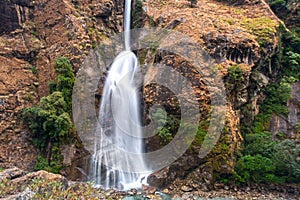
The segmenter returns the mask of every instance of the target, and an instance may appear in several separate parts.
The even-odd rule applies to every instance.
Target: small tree
[[[60,57],[55,60],[54,65],[55,72],[57,76],[55,81],[50,82],[49,87],[49,95],[41,98],[39,105],[23,109],[23,119],[34,134],[34,144],[41,150],[42,154],[48,154],[45,156],[39,156],[35,168],[37,170],[43,169],[57,173],[62,168],[62,157],[60,153],[60,146],[63,144],[68,143],[72,140],[74,129],[74,125],[71,119],[71,112],[72,100],[71,98],[73,85],[75,78],[70,61],[64,57]]]

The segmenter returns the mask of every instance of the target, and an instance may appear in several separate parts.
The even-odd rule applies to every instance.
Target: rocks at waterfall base
[[[265,186],[261,185],[239,188],[235,186],[231,187],[220,183],[214,185],[215,189],[210,191],[204,191],[187,185],[182,181],[175,181],[174,184],[166,188],[159,190],[156,188],[144,185],[141,190],[132,189],[128,191],[119,191],[112,189],[105,190],[100,188],[94,188],[88,183],[77,182],[69,181],[64,177],[60,175],[42,171],[27,173],[18,168],[14,167],[15,168],[6,169],[0,172],[0,199],[6,200],[23,199],[57,199],[61,198],[66,199],[109,199],[142,200],[151,199],[158,200],[179,199],[186,200],[203,198],[208,199],[219,198],[248,200],[249,199],[277,199],[282,200],[287,199],[291,200],[298,199],[300,190],[299,186],[293,185],[286,186],[274,185]]]

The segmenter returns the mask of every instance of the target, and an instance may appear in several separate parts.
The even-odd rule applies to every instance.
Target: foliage
[[[207,134],[207,130],[209,126],[209,121],[201,121],[197,129],[196,135],[194,140],[194,144],[199,145],[201,145],[203,143],[204,139],[205,138]]]
[[[1,199],[7,195],[11,195],[18,191],[20,188],[16,187],[18,186],[9,180],[7,179],[3,179],[1,180],[0,181],[0,199]]]
[[[37,159],[37,161],[34,167],[34,170],[38,171],[39,170],[44,170],[54,173],[58,173],[61,168],[60,166],[56,165],[53,163],[51,163],[50,166],[47,159],[40,155],[39,155]]]
[[[69,138],[69,133],[71,133],[73,128],[73,124],[70,116],[67,111],[67,105],[63,97],[61,92],[54,92],[48,96],[44,97],[40,100],[40,105],[30,108],[25,108],[23,111],[23,117],[25,121],[29,126],[29,127],[35,135],[35,138],[39,140],[37,144],[39,148],[43,149],[49,141],[56,142],[63,142],[65,138]]]
[[[177,130],[179,126],[179,121],[175,116],[171,115],[167,116],[167,114],[163,109],[159,108],[152,114],[152,117],[157,126],[158,131],[159,130],[157,135],[162,139],[162,143],[165,144],[171,141],[172,140],[174,135],[172,134],[176,134]]]
[[[243,72],[239,65],[233,65],[229,67],[228,70],[228,74],[229,78],[233,80],[234,81],[239,81],[243,80]]]
[[[134,28],[142,28],[143,22],[144,11],[143,10],[143,4],[141,0],[137,0],[135,6],[134,10],[133,10],[131,18],[132,20],[132,25],[130,25]]]
[[[276,14],[283,18],[285,18],[286,13],[289,11],[287,4],[287,0],[269,0],[269,4],[272,10],[273,10],[277,13]]]
[[[275,167],[271,159],[264,157],[259,154],[257,154],[253,156],[249,155],[244,156],[240,159],[238,161],[235,166],[237,174],[238,174],[241,182],[250,182],[250,181],[258,183],[264,183],[275,180],[274,179],[274,175]]]
[[[72,137],[71,137],[74,131],[74,126],[71,117],[71,99],[73,84],[75,79],[70,61],[64,57],[60,57],[55,60],[54,66],[57,77],[55,82],[51,82],[49,90],[50,90],[50,94],[48,96],[41,98],[39,105],[23,109],[22,114],[24,122],[25,122],[34,134],[34,145],[40,149],[42,153],[47,154],[47,159],[39,155],[35,168],[38,170],[43,169],[57,173],[61,167],[61,157],[59,148],[61,144],[69,143]]]
[[[292,77],[290,80],[286,78],[282,78],[279,83],[280,84],[272,83],[265,89],[266,98],[263,105],[261,107],[261,112],[267,114],[275,113],[279,115],[281,114],[286,115],[288,114],[288,110],[286,106],[288,101],[290,97],[291,89],[290,83],[294,81]]]
[[[237,87],[240,87],[244,79],[243,74],[241,67],[237,64],[234,65],[230,66],[227,71],[228,71],[228,74],[225,80],[225,86],[228,91],[230,91],[232,97],[235,97],[237,94]]]
[[[55,72],[57,76],[56,79],[56,90],[62,92],[62,94],[64,98],[68,108],[68,111],[71,112],[71,107],[72,101],[71,96],[72,98],[72,91],[75,79],[75,78],[71,63],[70,63],[69,59],[68,59],[64,57],[59,57],[55,60],[54,64]]]
[[[38,77],[38,71],[36,67],[37,66],[32,66],[31,69],[32,73],[37,77]]]
[[[278,32],[279,52],[272,60],[272,64],[277,73],[271,82],[263,91],[265,95],[265,99],[260,106],[260,112],[255,118],[254,122],[248,127],[242,127],[244,138],[244,148],[241,157],[239,158],[235,167],[235,174],[234,176],[238,182],[255,182],[259,183],[280,182],[286,182],[299,183],[300,161],[299,157],[300,153],[300,146],[298,141],[290,139],[281,140],[285,138],[283,133],[278,133],[273,136],[267,130],[269,126],[270,117],[275,114],[278,115],[288,115],[287,103],[290,97],[291,89],[291,83],[299,80],[300,74],[300,51],[299,53],[300,38],[295,34],[291,32],[286,32],[284,28],[280,25]]]
[[[271,133],[264,131],[266,132],[256,133],[250,133],[245,135],[245,143],[244,154],[247,155],[254,155],[259,154],[263,156],[270,157],[272,156],[273,150],[276,143],[276,142],[272,140],[271,135]]]
[[[95,189],[93,188],[91,183],[84,184],[80,184],[72,185],[68,187],[61,181],[48,181],[44,179],[40,178],[36,178],[32,180],[30,186],[29,184],[29,189],[34,192],[34,197],[33,195],[32,199],[45,199],[43,200],[52,199],[100,199],[101,190],[99,189]]]
[[[287,139],[282,141],[275,145],[272,159],[276,167],[276,174],[281,175],[279,176],[285,177],[287,182],[295,182],[300,183],[299,176],[300,178],[300,145],[299,141],[291,140]]]

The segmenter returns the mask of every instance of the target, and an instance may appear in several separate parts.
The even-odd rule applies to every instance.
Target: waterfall
[[[140,106],[139,93],[136,87],[136,83],[135,79],[140,70],[138,60],[134,53],[130,51],[130,22],[131,0],[125,0],[124,23],[124,29],[125,51],[121,52],[114,60],[111,66],[107,76],[103,91],[98,118],[99,123],[95,132],[94,153],[91,158],[89,176],[91,181],[106,188],[116,188],[124,190],[141,187],[142,181],[145,181],[148,171],[143,156],[144,149],[143,145],[140,112]]]

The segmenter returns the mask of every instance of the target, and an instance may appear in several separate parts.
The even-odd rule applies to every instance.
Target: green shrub
[[[142,28],[143,22],[144,11],[143,10],[143,4],[141,0],[137,0],[135,6],[134,11],[133,9],[131,20],[132,18],[132,25],[130,25],[134,28]]]
[[[239,65],[232,65],[234,66],[230,66],[228,69],[228,75],[231,80],[238,81],[242,81],[243,79],[243,72]]]
[[[271,0],[269,4],[270,4],[271,8],[274,10],[285,8],[286,8],[286,4],[287,4],[286,0]]]
[[[245,182],[266,183],[276,180],[275,179],[275,174],[274,176],[275,168],[275,167],[271,159],[262,156],[258,154],[253,156],[249,155],[244,156],[240,158],[237,162],[235,167],[236,171],[240,178],[240,180],[238,181]]]
[[[51,167],[50,167],[47,159],[40,155],[39,155],[37,159],[37,161],[34,167],[34,170],[38,171],[39,170],[44,170],[52,172],[52,171]]]
[[[250,133],[245,135],[245,143],[244,154],[247,155],[254,155],[259,154],[270,158],[271,157],[273,153],[274,147],[276,144],[276,142],[272,140],[271,135],[271,133],[267,132],[264,132],[260,133]]]
[[[41,98],[39,105],[32,107],[25,108],[22,112],[23,120],[28,126],[34,134],[33,144],[41,150],[42,154],[47,155],[47,159],[39,155],[35,168],[37,170],[44,169],[56,173],[62,168],[61,164],[62,158],[60,152],[60,145],[71,142],[72,136],[73,138],[74,126],[71,117],[71,108],[72,102],[71,98],[74,81],[75,80],[71,64],[67,58],[59,57],[55,62],[54,66],[57,77],[56,76],[56,81],[52,81],[49,85],[49,95]]]
[[[287,182],[293,182],[300,183],[299,176],[300,178],[300,145],[299,141],[286,139],[282,141],[275,145],[272,159],[276,167],[276,174],[285,178]]]
[[[172,115],[167,116],[167,114],[163,109],[159,108],[155,111],[157,112],[152,113],[152,117],[157,126],[158,131],[159,130],[157,134],[162,140],[162,144],[165,144],[171,141],[172,140],[174,135],[172,134],[176,134],[179,126],[180,121],[174,116]]]
[[[55,72],[57,76],[56,79],[56,91],[61,91],[66,102],[68,108],[68,112],[71,112],[72,101],[71,96],[72,98],[72,92],[75,79],[75,76],[73,71],[72,66],[70,62],[67,58],[63,57],[60,57],[56,59],[54,63]]]

